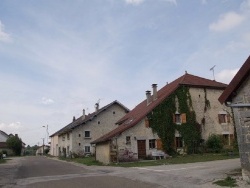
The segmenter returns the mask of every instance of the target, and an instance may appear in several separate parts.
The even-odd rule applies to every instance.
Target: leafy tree
[[[223,146],[221,138],[219,135],[211,134],[213,135],[210,135],[206,143],[207,149],[210,151],[218,153],[219,152],[222,150]]]
[[[8,147],[8,148],[12,149],[15,155],[21,155],[22,147],[22,142],[21,138],[20,138],[16,135],[14,136],[12,136],[7,139],[6,143]]]

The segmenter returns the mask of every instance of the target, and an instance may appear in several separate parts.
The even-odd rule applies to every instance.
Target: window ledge
[[[84,137],[84,139],[91,139],[91,137]]]

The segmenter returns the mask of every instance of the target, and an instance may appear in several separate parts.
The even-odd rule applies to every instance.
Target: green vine
[[[204,112],[206,112],[209,108],[210,110],[210,102],[207,98],[207,91],[205,87],[204,89],[205,97],[205,101]]]
[[[190,153],[195,152],[195,147],[199,144],[201,136],[200,131],[200,127],[196,120],[196,115],[193,110],[191,97],[189,92],[189,88],[185,86],[181,86],[158,106],[148,115],[150,126],[154,132],[158,134],[162,141],[163,149],[171,155],[175,151],[174,142],[176,129],[180,133],[184,141],[187,152]],[[186,122],[180,125],[174,123],[173,118],[173,114],[175,114],[177,107],[175,99],[178,99],[178,112],[182,114],[182,113],[186,113]]]

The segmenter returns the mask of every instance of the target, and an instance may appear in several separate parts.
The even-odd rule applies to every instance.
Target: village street
[[[174,187],[217,187],[211,183],[216,179],[224,178],[226,174],[240,168],[240,163],[239,159],[233,159],[221,161],[195,163],[176,165],[166,165],[150,167],[136,168],[127,168],[103,166],[86,166],[57,160],[44,157],[22,157],[20,158],[14,158],[7,162],[9,163],[0,165],[0,187],[35,187],[40,188],[44,187],[48,188],[57,187],[64,188],[68,187],[105,188],[125,187],[134,188],[147,188],[152,187],[156,188],[167,187],[169,188]]]

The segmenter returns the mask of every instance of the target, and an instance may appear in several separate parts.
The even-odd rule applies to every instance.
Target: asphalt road
[[[126,168],[102,166],[87,166],[60,161],[43,157],[23,157],[21,158],[15,158],[7,163],[0,165],[0,187],[6,188],[10,187],[45,188],[66,188],[70,187],[75,188],[81,187],[92,188],[115,188],[119,187],[126,188],[161,188],[165,187],[169,188],[182,187],[189,188],[201,187],[206,188],[217,187],[211,183],[216,179],[226,178],[226,174],[240,168],[240,163],[239,159],[235,159],[220,161],[175,165],[167,165],[139,168]],[[245,183],[242,187],[248,186]]]

